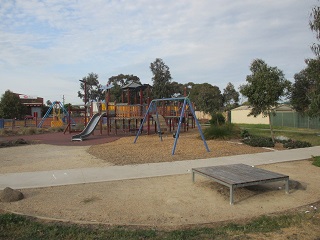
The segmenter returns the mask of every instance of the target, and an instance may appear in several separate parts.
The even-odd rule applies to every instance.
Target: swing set
[[[174,155],[179,136],[180,131],[182,123],[184,119],[186,110],[189,109],[196,123],[200,134],[207,152],[211,152],[210,151],[206,142],[200,125],[195,114],[195,112],[191,103],[190,99],[186,97],[179,97],[177,98],[171,98],[155,99],[150,102],[147,112],[146,112],[142,122],[140,126],[134,141],[135,144],[137,140],[142,131],[143,127],[143,126],[151,112],[155,112],[156,113],[152,115],[157,119],[155,119],[158,132],[161,142],[162,140],[162,131],[161,127],[160,120],[162,116],[158,113],[157,103],[159,102],[170,101],[182,101],[183,99],[183,103],[178,123],[177,131],[173,134],[175,139],[172,151],[172,155]],[[158,117],[161,116],[160,118]]]
[[[47,118],[52,114],[51,128],[52,127],[59,127],[63,126],[64,123],[63,122],[61,110],[62,110],[66,117],[68,114],[67,110],[64,107],[60,101],[54,101],[49,108],[42,119],[38,125],[38,128],[41,128],[46,118]]]

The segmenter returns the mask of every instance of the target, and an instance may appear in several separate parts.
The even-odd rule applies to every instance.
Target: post
[[[285,190],[286,194],[289,194],[289,177],[288,177],[285,182]]]
[[[83,83],[84,83],[84,97],[85,111],[84,118],[85,116],[84,124],[85,128],[87,124],[87,81],[85,80],[78,80]]]
[[[230,187],[230,205],[233,205],[234,201],[234,187],[232,184]]]

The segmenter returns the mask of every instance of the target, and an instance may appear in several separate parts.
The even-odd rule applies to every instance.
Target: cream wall
[[[231,110],[231,121],[232,123],[236,123],[255,124],[269,124],[269,118],[267,117],[263,117],[262,114],[258,115],[257,117],[251,116],[246,116],[252,111],[250,110]]]

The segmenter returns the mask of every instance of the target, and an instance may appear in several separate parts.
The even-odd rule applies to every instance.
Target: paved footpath
[[[31,188],[55,186],[75,184],[101,182],[142,178],[184,174],[190,174],[192,168],[240,163],[246,164],[250,166],[308,159],[312,156],[320,156],[320,146],[298,149],[249,154],[223,157],[204,159],[157,163],[133,165],[101,167],[99,168],[89,168],[58,170],[32,172],[16,173],[0,174],[0,190],[9,187],[16,189]]]

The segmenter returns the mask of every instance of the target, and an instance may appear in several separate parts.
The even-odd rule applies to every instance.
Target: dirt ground
[[[47,144],[39,144],[5,148],[0,148],[0,152],[1,156],[0,161],[1,166],[0,173],[26,172],[52,170],[71,169],[75,168],[96,167],[115,165],[122,165],[177,161],[195,159],[201,159],[224,156],[273,151],[269,149],[251,147],[241,143],[237,140],[223,141],[211,140],[206,142],[211,152],[207,152],[203,142],[196,130],[181,134],[176,146],[175,155],[171,155],[175,138],[170,135],[164,135],[162,140],[156,135],[145,136],[147,135],[140,136],[134,145],[135,136],[124,137],[110,142],[88,146],[66,146]],[[84,141],[87,145],[91,139]]]
[[[192,183],[191,174],[97,183],[21,190],[25,196],[23,200],[11,203],[0,203],[0,209],[47,218],[78,222],[103,223],[113,225],[123,225],[146,226],[160,228],[174,228],[186,226],[252,218],[260,215],[285,211],[302,206],[308,206],[313,211],[312,204],[320,200],[320,168],[314,167],[309,160],[299,161],[258,166],[261,168],[289,175],[292,182],[290,186],[290,194],[285,194],[283,182],[235,189],[235,205],[229,205],[229,189],[221,185],[200,176],[196,178],[196,182]],[[42,144],[0,149],[0,174],[16,172],[37,171],[60,169],[132,164],[166,161],[175,161],[261,152],[275,150],[260,148],[255,148],[240,144],[236,141],[206,141],[211,151],[207,153],[201,139],[195,134],[180,135],[175,156],[171,155],[174,139],[170,136],[164,136],[163,142],[156,136],[142,136],[133,144],[134,137],[122,138],[112,142],[91,146],[57,146]]]

